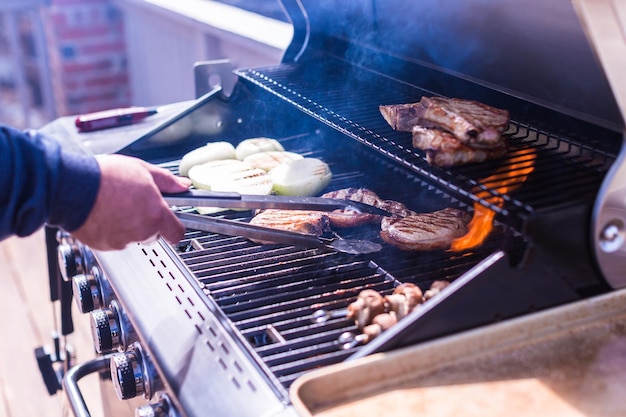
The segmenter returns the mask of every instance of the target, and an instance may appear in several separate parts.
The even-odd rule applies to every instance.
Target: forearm
[[[68,153],[62,150],[58,143],[35,132],[22,132],[0,125],[0,240],[13,234],[24,236],[31,234],[46,222],[71,231],[82,225],[93,205],[97,194],[100,175],[98,165],[93,157]]]

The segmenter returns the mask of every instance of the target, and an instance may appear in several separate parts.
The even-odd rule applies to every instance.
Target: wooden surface
[[[0,242],[0,417],[19,417],[23,416],[56,417],[64,415],[64,395],[60,392],[52,397],[48,394],[35,359],[34,350],[38,347],[45,345],[50,347],[52,343],[51,333],[54,328],[53,308],[48,287],[47,265],[43,230],[23,239],[13,238]],[[94,358],[88,315],[81,315],[74,305],[74,318],[75,332],[65,338],[75,351],[77,364]],[[97,375],[89,375],[80,381],[81,391],[93,417],[102,416],[98,380]]]

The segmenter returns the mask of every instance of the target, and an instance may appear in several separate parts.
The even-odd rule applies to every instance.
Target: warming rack
[[[507,223],[520,230],[526,219],[547,208],[560,207],[593,201],[599,186],[619,150],[619,144],[612,146],[606,143],[594,143],[592,139],[576,140],[576,134],[562,133],[556,129],[545,129],[512,119],[505,133],[510,149],[508,156],[490,162],[450,168],[430,167],[421,151],[412,148],[410,133],[393,131],[379,113],[378,105],[417,102],[423,95],[432,96],[432,92],[420,87],[362,67],[358,67],[329,57],[323,59],[306,61],[306,65],[284,63],[274,66],[236,71],[237,75],[286,101],[301,111],[399,163],[430,183],[439,186],[469,204],[477,201],[496,212],[496,218],[506,219]],[[503,193],[483,181],[495,172],[512,172],[507,159],[510,154],[535,155],[533,172],[526,180],[522,177],[513,180],[513,186],[527,184],[510,193]],[[502,198],[505,205],[494,205],[492,197]],[[478,190],[484,190],[490,197],[476,196]]]

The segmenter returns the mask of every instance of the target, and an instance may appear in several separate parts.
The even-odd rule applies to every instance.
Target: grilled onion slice
[[[182,176],[189,176],[189,171],[193,166],[205,163],[211,161],[231,159],[235,159],[235,148],[231,143],[223,141],[225,142],[213,142],[199,148],[193,150],[184,155],[179,166],[179,174]]]
[[[236,158],[240,160],[244,160],[249,155],[261,152],[274,151],[284,151],[283,147],[277,140],[270,138],[262,137],[257,138],[252,138],[246,139],[240,142],[235,148]]]
[[[239,160],[230,160],[212,161],[192,167],[189,171],[189,176],[194,186],[201,189],[216,191],[224,191],[237,192],[241,194],[249,194],[266,195],[270,193],[272,189],[272,182],[270,177],[265,171],[251,166]]]
[[[215,191],[222,191],[237,192],[241,194],[247,194],[266,195],[271,193],[272,187],[272,182],[270,176],[264,171],[258,168],[254,168],[243,162],[235,159],[228,160],[212,161],[192,167],[189,171],[189,177],[196,188]],[[209,207],[196,207],[197,211],[202,214],[210,214],[226,210],[237,210],[235,209],[229,209]]]
[[[295,160],[302,159],[302,155],[293,152],[283,151],[268,151],[266,152],[262,152],[251,154],[244,159],[244,162],[256,168],[259,168],[268,171],[283,163],[289,163]]]
[[[269,173],[273,183],[273,191],[278,194],[282,195],[301,196],[314,196],[319,194],[330,183],[332,176],[331,170],[327,164],[319,159],[315,158],[303,158],[288,163],[284,163],[270,170]]]

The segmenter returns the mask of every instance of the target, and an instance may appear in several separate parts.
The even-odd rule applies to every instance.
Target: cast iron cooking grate
[[[380,228],[375,225],[336,230],[342,237],[375,241],[384,245],[379,253],[355,256],[282,245],[260,245],[243,238],[188,230],[186,237],[179,245],[179,255],[205,293],[232,324],[243,346],[286,388],[300,375],[318,367],[341,362],[358,350],[359,346],[344,350],[340,348],[339,337],[344,332],[359,333],[355,325],[343,315],[322,323],[315,323],[312,316],[316,310],[338,311],[347,307],[363,289],[370,288],[386,294],[401,282],[412,282],[426,290],[435,279],[452,281],[470,269],[494,251],[507,247],[512,253],[524,251],[524,240],[505,225],[499,225],[480,248],[457,253],[443,251],[421,252],[406,252],[386,244],[379,237]],[[467,207],[440,190],[418,179],[411,172],[394,169],[390,162],[370,152],[354,149],[355,159],[350,159],[328,147],[316,147],[314,151],[306,150],[315,139],[307,136],[296,138],[278,138],[287,149],[323,159],[331,166],[333,177],[328,189],[362,186],[378,191],[386,198],[393,198],[418,211],[428,211],[445,207]],[[214,215],[234,220],[249,221],[253,212],[228,211]],[[174,171],[178,163],[174,162],[167,167]]]
[[[304,249],[281,245],[258,245],[243,238],[193,231],[189,231],[181,246],[180,256],[199,283],[206,295],[211,298],[238,331],[244,344],[256,354],[283,387],[288,388],[297,377],[315,368],[343,361],[357,350],[359,346],[344,350],[340,347],[339,338],[344,332],[359,333],[353,322],[340,315],[322,323],[316,323],[312,316],[319,308],[331,312],[343,310],[366,288],[376,290],[383,294],[391,293],[398,283],[412,281],[426,289],[434,279],[447,279],[451,281],[480,261],[485,255],[476,253],[467,256],[447,257],[435,253],[429,264],[406,263],[398,271],[403,275],[395,277],[379,266],[375,260],[355,256]],[[402,257],[398,254],[396,261],[402,263]]]
[[[276,66],[238,71],[240,77],[276,95],[307,114],[398,162],[429,181],[466,201],[479,201],[499,214],[523,219],[532,213],[548,207],[570,205],[592,200],[614,158],[611,153],[578,142],[570,138],[548,132],[513,120],[505,133],[511,150],[506,157],[491,162],[444,169],[429,166],[421,152],[412,148],[410,133],[392,131],[378,111],[378,105],[416,102],[424,95],[434,94],[417,86],[393,79],[382,74],[326,57],[327,59],[307,62],[306,65],[282,64]],[[513,170],[512,157],[519,155],[528,159],[528,164],[534,164],[534,170],[528,178],[514,176],[513,187],[524,184],[513,197],[496,189],[487,179],[496,171],[503,173]],[[503,199],[503,206],[491,204],[492,199],[475,196],[479,190],[484,190],[488,195]],[[512,218],[510,224],[516,223]]]

